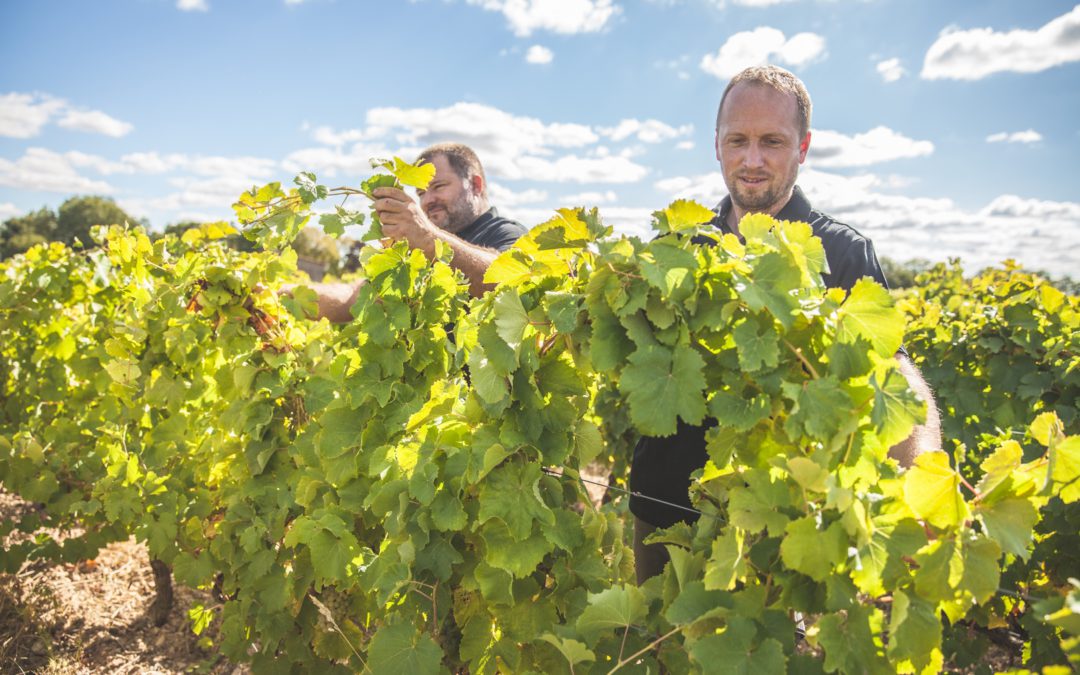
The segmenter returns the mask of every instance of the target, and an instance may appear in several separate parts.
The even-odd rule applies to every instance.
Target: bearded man
[[[716,208],[717,216],[711,223],[721,231],[739,236],[739,222],[747,213],[764,213],[781,220],[808,222],[824,246],[829,272],[822,277],[826,286],[850,290],[859,279],[866,276],[887,287],[871,241],[852,228],[814,209],[796,183],[799,168],[809,151],[811,104],[805,85],[792,73],[774,66],[748,68],[734,77],[724,91],[717,113],[715,150],[729,194]],[[688,495],[691,472],[703,467],[708,458],[704,438],[709,424],[696,426],[680,422],[674,436],[642,438],[635,449],[631,469],[630,490],[646,497],[631,496],[630,509],[635,517],[635,560],[638,583],[661,572],[668,558],[662,544],[644,545],[644,539],[656,529],[696,520]],[[940,421],[931,390],[903,349],[895,355],[911,388],[929,405],[925,424],[917,427],[909,438],[890,449],[889,454],[903,466],[910,466],[920,452],[941,449]]]
[[[418,190],[419,203],[399,188],[385,187],[373,189],[374,208],[382,224],[383,235],[393,239],[407,241],[410,247],[421,250],[430,259],[435,258],[435,241],[442,241],[454,251],[450,264],[468,279],[472,296],[482,295],[489,287],[482,282],[485,272],[497,255],[511,246],[526,230],[520,223],[500,216],[488,201],[486,176],[476,153],[464,144],[444,143],[431,146],[420,153],[416,162],[430,162],[435,168],[434,176],[425,190]],[[318,296],[319,316],[338,323],[352,320],[351,308],[356,300],[363,281],[352,284],[310,284]]]

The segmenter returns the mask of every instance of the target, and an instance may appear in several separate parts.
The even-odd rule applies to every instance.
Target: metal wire
[[[603,487],[608,490],[612,490],[681,510],[690,512],[699,516],[703,516],[719,520],[721,519],[718,515],[706,513],[693,508],[670,502],[634,491],[621,488],[608,484],[583,478],[579,475],[576,479],[581,482]],[[560,478],[567,478],[573,480],[574,478],[563,473],[558,473],[551,469],[545,467],[541,469],[547,475]]]

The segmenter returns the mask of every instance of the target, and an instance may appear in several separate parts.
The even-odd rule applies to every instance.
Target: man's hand
[[[406,240],[412,248],[418,248],[430,257],[434,254],[434,242],[436,238],[436,226],[430,221],[417,202],[412,199],[401,189],[389,187],[382,187],[371,191],[375,198],[374,207],[381,222],[383,234],[396,240]]]

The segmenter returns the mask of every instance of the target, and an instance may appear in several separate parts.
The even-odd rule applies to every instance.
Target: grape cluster
[[[328,633],[336,632],[334,625],[336,623],[340,625],[340,621],[346,617],[349,607],[349,598],[347,594],[343,593],[332,587],[326,587],[319,594],[318,601],[322,606],[315,604],[318,611],[318,617],[316,627],[319,632]],[[333,622],[328,618],[327,614],[332,618]]]

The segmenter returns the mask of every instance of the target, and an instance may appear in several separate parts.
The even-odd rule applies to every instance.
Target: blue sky
[[[528,225],[544,221],[557,206],[594,205],[623,233],[646,233],[650,212],[680,196],[712,205],[726,193],[712,149],[716,106],[727,79],[743,66],[772,61],[802,76],[814,101],[811,152],[799,181],[817,206],[872,237],[880,255],[897,259],[962,257],[969,272],[1012,256],[1027,266],[1076,277],[1080,264],[1080,9],[1074,2],[864,0],[386,0],[377,3],[340,0],[6,0],[0,11],[0,219],[60,203],[73,194],[106,194],[156,228],[184,219],[228,219],[235,196],[248,187],[312,170],[326,183],[355,185],[368,174],[367,158],[395,153],[409,158],[432,141],[458,140],[473,144],[487,168],[494,205]]]

